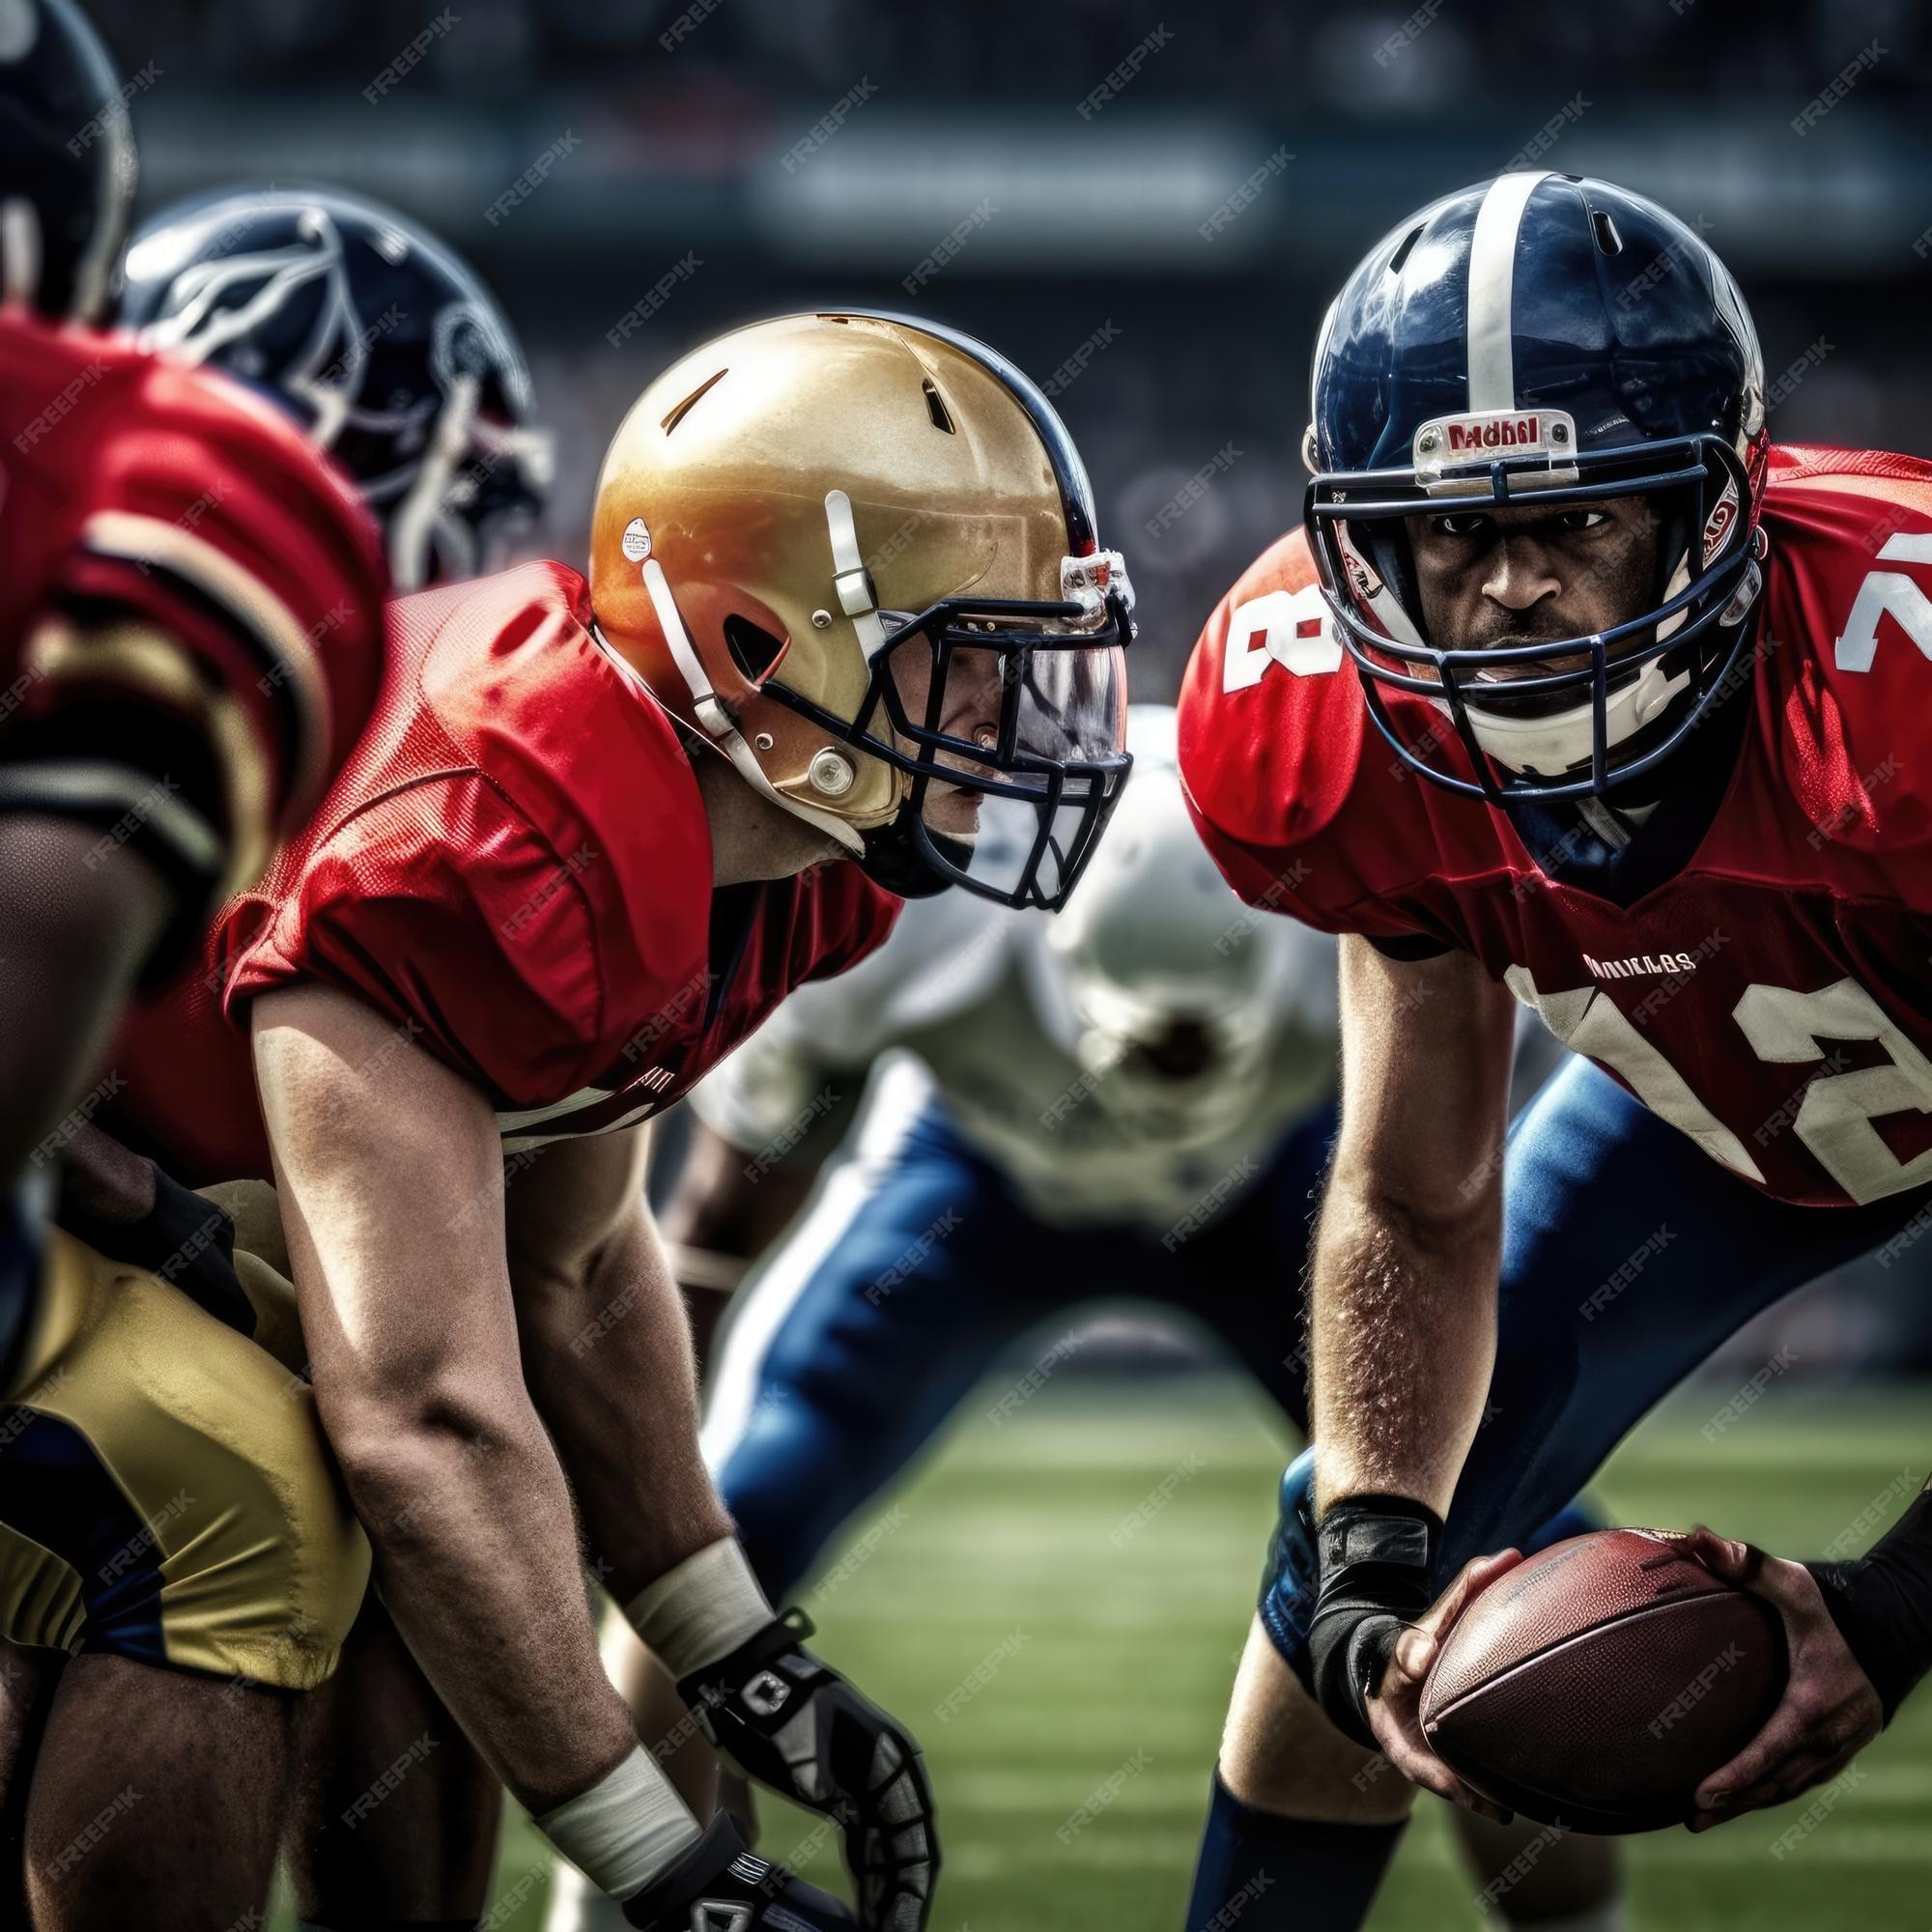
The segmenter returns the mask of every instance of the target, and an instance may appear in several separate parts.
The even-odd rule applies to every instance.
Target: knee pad
[[[1315,1452],[1311,1446],[1286,1468],[1280,1482],[1277,1522],[1270,1541],[1258,1602],[1258,1613],[1275,1647],[1312,1696],[1313,1690],[1306,1639],[1318,1583],[1318,1559],[1314,1529],[1313,1493]]]

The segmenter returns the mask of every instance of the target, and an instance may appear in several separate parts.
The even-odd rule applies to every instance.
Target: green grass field
[[[805,1603],[820,1625],[820,1646],[922,1736],[936,1785],[947,1865],[933,1932],[993,1927],[1028,1932],[1178,1932],[1232,1670],[1248,1620],[1285,1441],[1243,1384],[1233,1382],[1050,1383],[998,1427],[986,1412],[1009,1382],[990,1384],[909,1487],[854,1532],[862,1554]],[[1699,1432],[1729,1389],[1681,1395],[1616,1456],[1595,1492],[1610,1520],[1682,1526],[1699,1519],[1794,1556],[1816,1553],[1904,1471],[1920,1481],[1932,1447],[1932,1388],[1819,1392],[1772,1383],[1763,1401],[1712,1444]],[[1839,1927],[1921,1932],[1932,1919],[1932,1692],[1861,1761],[1868,1776],[1781,1860],[1772,1842],[1805,1812],[1804,1802],[1706,1833],[1660,1833],[1629,1843],[1632,1924],[1644,1928]],[[1413,1825],[1373,1921],[1378,1928],[1474,1928],[1481,1922],[1438,1805]],[[521,1817],[506,1833],[494,1926],[540,1927],[545,1854]],[[807,1845],[806,1868],[822,1884],[839,1884],[837,1853],[808,1815],[769,1806],[760,1850],[782,1860]],[[1060,1829],[1118,1773],[1117,1797],[1065,1842]]]

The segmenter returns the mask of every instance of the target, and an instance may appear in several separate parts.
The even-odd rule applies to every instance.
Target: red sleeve
[[[1179,747],[1183,792],[1202,839],[1231,887],[1250,905],[1286,914],[1321,931],[1401,941],[1417,936],[1462,944],[1436,928],[1404,890],[1415,866],[1433,847],[1414,780],[1376,731],[1321,596],[1303,535],[1297,529],[1264,554],[1209,615],[1189,661],[1179,703]]]
[[[187,650],[206,682],[231,702],[244,728],[222,753],[243,761],[229,795],[283,832],[313,806],[363,726],[380,680],[385,574],[379,533],[355,490],[295,427],[226,378],[156,360],[103,423],[86,469],[87,505],[71,556],[50,590],[59,605],[139,615]],[[232,843],[248,843],[253,827],[229,827]]]
[[[575,865],[537,834],[480,776],[465,772],[384,796],[318,841],[293,879],[278,882],[278,908],[231,967],[222,1001],[231,1021],[243,1002],[272,988],[309,980],[336,987],[394,1020],[410,1037],[510,1107],[547,1105],[585,1085],[601,1068],[602,980],[595,926]]]

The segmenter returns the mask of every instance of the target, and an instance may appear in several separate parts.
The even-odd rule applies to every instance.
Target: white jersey
[[[909,1054],[925,1077],[874,1082],[873,1103],[915,1108],[936,1094],[966,1140],[1005,1175],[1029,1211],[1053,1225],[1129,1225],[1156,1234],[1172,1226],[1231,1176],[1258,1179],[1286,1125],[1333,1087],[1336,1058],[1336,967],[1332,939],[1229,900],[1228,942],[1292,948],[1266,1024],[1266,1042],[1236,1088],[1225,1069],[1164,1089],[1161,1103],[1125,1109],[1108,1102],[1108,1068],[1094,1060],[1045,944],[1050,915],[1003,911],[956,891],[908,904],[888,943],[852,971],[793,992],[760,1032],[696,1088],[691,1101],[705,1123],[748,1153],[790,1147],[825,1110],[827,1082]]]

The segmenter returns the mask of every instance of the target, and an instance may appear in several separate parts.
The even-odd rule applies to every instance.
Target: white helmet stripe
[[[1512,333],[1513,270],[1519,229],[1528,199],[1549,171],[1525,171],[1499,176],[1491,185],[1478,211],[1470,246],[1466,321],[1468,408],[1470,412],[1514,410],[1517,406]]]

